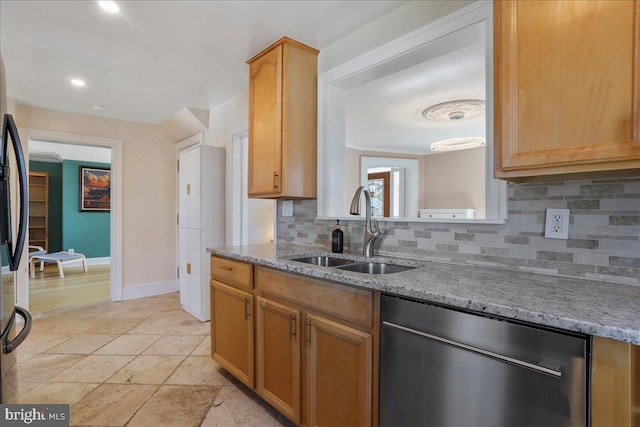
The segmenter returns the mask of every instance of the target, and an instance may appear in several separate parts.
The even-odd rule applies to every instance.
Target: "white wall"
[[[122,201],[123,223],[122,227],[123,243],[123,287],[176,281],[176,217],[175,166],[175,150],[174,143],[160,126],[36,108],[17,106],[15,116],[18,127],[63,133],[123,140],[123,190]]]
[[[424,163],[424,177],[422,183],[426,183],[422,187],[424,192],[423,199],[425,204],[421,204],[421,208],[459,209],[468,208],[476,209],[476,219],[486,219],[485,168],[485,161],[486,149],[482,147],[472,149],[462,150],[429,155],[425,156]]]
[[[319,74],[369,51],[438,19],[475,2],[466,0],[415,0],[401,7],[355,31],[322,50],[318,57]]]
[[[246,91],[213,108],[209,112],[209,126],[204,135],[204,144],[213,146],[229,148],[231,142],[230,137],[230,132],[238,126],[248,121],[248,100],[249,96],[248,89]],[[248,65],[247,67],[247,83],[249,78]]]

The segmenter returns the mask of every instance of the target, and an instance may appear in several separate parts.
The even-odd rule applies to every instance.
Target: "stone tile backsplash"
[[[375,254],[489,266],[547,274],[598,279],[621,283],[640,284],[640,177],[538,183],[508,184],[508,219],[506,225],[403,222],[379,222],[381,234],[375,245]],[[295,200],[293,217],[282,217],[280,204],[278,211],[278,241],[315,246],[330,251],[330,235],[336,221],[316,220],[316,200]],[[567,240],[550,239],[544,238],[545,208],[571,208],[569,235]],[[364,221],[340,221],[345,235],[345,252],[361,253]]]

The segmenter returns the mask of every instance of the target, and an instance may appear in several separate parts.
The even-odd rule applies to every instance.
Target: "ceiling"
[[[484,35],[465,46],[429,59],[421,63],[348,90],[345,97],[346,125],[346,145],[351,148],[387,152],[419,154],[432,154],[430,147],[431,143],[451,138],[476,136],[486,137],[486,115],[463,120],[440,122],[429,121],[422,117],[422,111],[430,106],[449,101],[465,99],[475,99],[486,100],[486,39]]]
[[[156,124],[163,121],[184,107],[208,110],[246,90],[248,86],[248,68],[246,60],[283,35],[296,39],[319,49],[323,49],[355,30],[403,5],[405,1],[138,1],[119,1],[120,13],[111,15],[100,9],[95,1],[57,1],[1,0],[0,5],[0,52],[4,60],[7,78],[7,96],[22,105]],[[69,85],[72,78],[84,79],[86,86],[79,88]],[[104,111],[93,110],[94,105],[104,106]]]

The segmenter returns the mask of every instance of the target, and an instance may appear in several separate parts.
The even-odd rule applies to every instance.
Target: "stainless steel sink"
[[[313,256],[309,257],[295,258],[290,260],[295,261],[327,267],[332,267],[343,266],[348,265],[354,263],[354,261],[345,259],[332,257],[328,256]]]
[[[370,274],[388,274],[400,272],[417,268],[413,267],[385,263],[375,262],[371,262],[369,263],[354,263],[347,265],[337,267],[338,269],[351,271]]]

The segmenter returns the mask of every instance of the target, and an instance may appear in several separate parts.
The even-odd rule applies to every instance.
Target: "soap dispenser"
[[[344,234],[340,227],[339,220],[337,220],[336,226],[332,232],[332,253],[343,253],[343,244]]]

